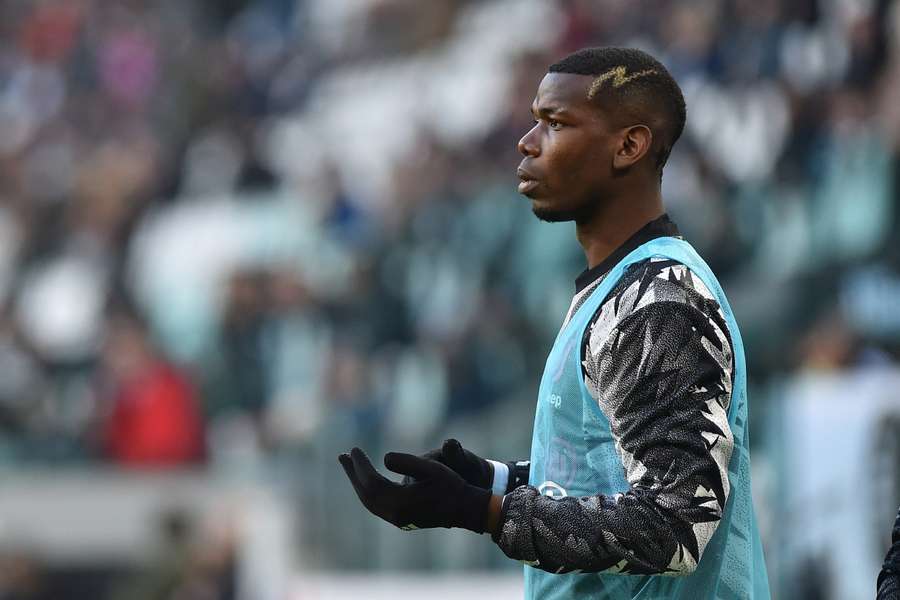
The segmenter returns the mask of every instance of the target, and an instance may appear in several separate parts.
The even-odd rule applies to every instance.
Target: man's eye
[[[561,125],[558,121],[552,120],[548,120],[548,125],[553,129],[558,129],[562,126]]]

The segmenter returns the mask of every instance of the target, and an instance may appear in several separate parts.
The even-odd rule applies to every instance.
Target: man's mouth
[[[537,187],[540,183],[536,180],[531,179],[529,180],[522,180],[518,185],[517,191],[521,194],[526,194],[530,191]]]
[[[518,186],[518,193],[522,194],[526,194],[535,188],[539,185],[539,181],[527,171],[519,167],[517,170],[517,175],[521,180]]]

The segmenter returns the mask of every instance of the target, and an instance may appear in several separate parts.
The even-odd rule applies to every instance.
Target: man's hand
[[[458,474],[448,467],[435,460],[404,453],[386,453],[383,464],[391,471],[414,478],[414,482],[402,484],[391,481],[380,474],[372,465],[365,453],[360,448],[353,448],[349,454],[340,454],[339,460],[363,505],[373,514],[405,530],[440,527],[462,527],[481,534],[485,530],[491,491],[468,483]]]
[[[494,466],[488,461],[463,448],[458,440],[450,438],[444,441],[441,448],[426,452],[421,458],[435,460],[445,465],[457,473],[468,483],[480,488],[491,489],[493,485],[494,471]],[[404,484],[413,483],[414,479],[407,475],[403,480]]]

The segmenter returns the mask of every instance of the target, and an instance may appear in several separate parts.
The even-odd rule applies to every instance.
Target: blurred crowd
[[[900,155],[900,2],[892,0],[603,0],[344,0],[6,0],[0,8],[0,459],[7,463],[105,461],[136,468],[252,460],[283,448],[302,447],[338,427],[355,440],[395,440],[415,449],[450,419],[477,414],[499,401],[518,398],[526,414],[543,360],[585,262],[569,225],[539,225],[515,190],[516,142],[529,125],[528,106],[547,64],[585,45],[634,45],[664,61],[686,92],[689,124],[665,171],[663,191],[671,215],[721,276],[740,317],[756,382],[799,369],[834,369],[860,363],[893,361],[900,342],[900,260],[895,176]]]
[[[236,600],[240,598],[265,596],[238,595],[237,567],[238,545],[234,528],[222,523],[213,526],[174,509],[161,515],[157,526],[159,539],[154,541],[154,550],[141,570],[127,569],[121,564],[111,563],[101,566],[60,569],[58,565],[49,564],[35,553],[22,549],[4,548],[0,555],[0,598],[7,600],[54,600],[86,597],[111,600]]]
[[[537,378],[585,262],[570,224],[539,224],[516,191],[517,141],[530,125],[529,105],[548,63],[589,44],[638,46],[660,58],[682,85],[688,105],[688,124],[665,169],[663,195],[671,216],[719,274],[741,324],[755,389],[786,375],[894,363],[900,351],[900,200],[900,0],[3,0],[0,12],[0,466],[111,465],[134,470],[208,466],[210,471],[234,473],[269,467],[279,474],[328,482],[320,486],[294,484],[321,535],[321,553],[331,544],[346,565],[391,565],[360,543],[357,525],[332,528],[322,516],[346,499],[322,492],[341,485],[332,447],[345,444],[419,451],[431,446],[452,423],[465,423],[497,457],[514,458],[526,450]],[[233,544],[208,544],[197,555],[186,525],[174,516],[163,528],[170,546],[138,586],[151,598],[233,598]],[[42,598],[39,566],[15,554],[0,556],[0,598]],[[403,567],[419,564],[422,545],[391,552]],[[470,554],[477,565],[499,564],[503,557]]]

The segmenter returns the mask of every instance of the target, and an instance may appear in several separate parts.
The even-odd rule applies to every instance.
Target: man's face
[[[613,174],[612,163],[615,140],[609,125],[604,119],[601,111],[587,99],[587,92],[593,77],[572,74],[548,73],[541,82],[532,106],[534,125],[518,142],[518,150],[524,157],[517,172],[521,180],[518,191],[532,200],[532,210],[538,218],[547,221],[587,220],[604,197]]]

